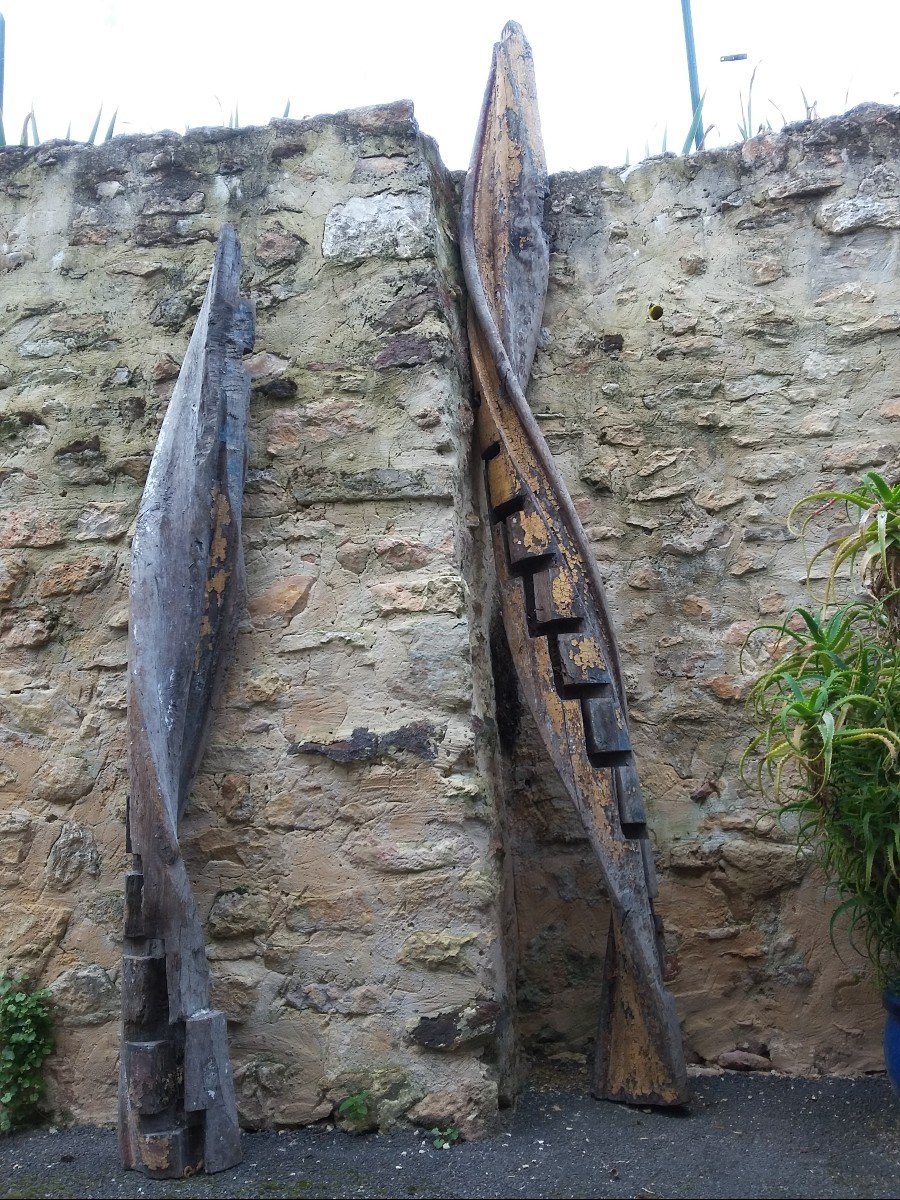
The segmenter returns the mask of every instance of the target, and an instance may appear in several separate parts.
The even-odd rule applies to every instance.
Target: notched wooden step
[[[209,1108],[221,1090],[222,1080],[219,1073],[223,1064],[228,1062],[226,1019],[221,1010],[207,1010],[189,1017],[185,1025],[184,1089],[186,1111],[197,1111]]]
[[[224,1013],[218,1010],[206,1010],[190,1016],[185,1023],[184,1078],[184,1104],[187,1111],[197,1113],[204,1109],[203,1157],[205,1170],[210,1173],[228,1169],[241,1161],[238,1119],[234,1098],[231,1067],[228,1055],[226,1020]]]
[[[169,1129],[140,1132],[137,1136],[141,1163],[146,1173],[155,1178],[173,1178],[190,1176],[197,1172],[203,1164],[199,1148],[195,1146],[196,1138],[191,1136],[191,1131],[183,1126]]]
[[[123,1044],[123,1052],[125,1059],[129,1102],[135,1111],[144,1115],[160,1113],[170,1106],[175,1097],[177,1076],[174,1049],[171,1041],[161,1039],[150,1041],[128,1041]]]
[[[641,789],[634,760],[630,759],[614,768],[615,789],[621,821],[623,825],[646,825],[646,816]]]
[[[510,567],[512,571],[535,570],[544,565],[555,552],[553,535],[539,513],[527,507],[519,511],[513,512],[506,518],[505,529]]]
[[[164,956],[124,954],[122,961],[122,1015],[124,1023],[145,1026],[167,1020],[168,1004]]]
[[[573,576],[560,564],[555,564],[533,575],[533,609],[532,618],[537,629],[544,631],[576,623],[582,619],[584,612],[583,604],[578,594]]]
[[[483,458],[489,458],[498,452],[500,447],[500,437],[494,421],[491,414],[489,405],[479,398],[475,411],[475,436],[476,444]]]
[[[493,515],[498,518],[506,516],[513,510],[521,507],[524,502],[524,487],[516,469],[512,464],[508,455],[502,451],[487,460],[487,493],[490,498]]]
[[[486,465],[487,485],[490,505],[495,519],[501,519],[514,510],[521,507],[524,502],[525,492],[522,482],[509,457],[502,451],[487,460]]]
[[[124,936],[128,938],[139,938],[145,936],[145,931],[142,912],[143,876],[141,872],[132,870],[126,873],[125,882],[125,907]]]
[[[604,694],[585,698],[582,703],[588,752],[598,765],[621,766],[620,756],[631,751],[630,739],[624,715],[611,689]]]
[[[611,684],[611,677],[602,648],[597,638],[590,634],[576,633],[558,634],[556,639],[561,683],[565,689],[585,690]]]

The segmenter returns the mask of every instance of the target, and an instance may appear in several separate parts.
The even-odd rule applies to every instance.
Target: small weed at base
[[[448,1149],[456,1142],[460,1139],[460,1134],[458,1129],[454,1126],[450,1126],[443,1129],[436,1127],[432,1128],[429,1132],[432,1138],[432,1142],[435,1148]]]
[[[369,1116],[369,1106],[368,1102],[371,1095],[370,1090],[363,1090],[349,1095],[338,1105],[338,1114],[350,1120],[361,1121]]]

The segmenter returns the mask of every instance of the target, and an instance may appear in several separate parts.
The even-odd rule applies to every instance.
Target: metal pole
[[[691,0],[681,0],[691,100],[692,119],[696,115],[700,105],[701,99],[698,76],[695,45],[691,9]],[[697,150],[702,149],[704,139],[702,118],[698,124],[695,134],[695,142]]]
[[[0,116],[3,111],[4,87],[5,38],[5,19],[2,13],[0,13]]]

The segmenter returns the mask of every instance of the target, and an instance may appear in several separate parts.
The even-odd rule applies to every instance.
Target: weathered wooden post
[[[203,927],[178,843],[178,828],[203,751],[210,715],[234,640],[244,593],[241,512],[245,472],[249,380],[241,359],[255,339],[253,310],[239,295],[240,247],[232,226],[223,227],[206,296],[163,423],[140,506],[132,550],[129,639],[128,754],[130,788],[126,837],[134,865],[126,877],[126,907],[122,983],[123,1030],[119,1094],[119,1143],[123,1165],[160,1178],[223,1170],[241,1161],[241,1148],[224,1013],[211,1009]]]
[[[602,870],[612,907],[592,1090],[595,1096],[635,1103],[668,1105],[684,1103],[688,1095],[682,1042],[673,1000],[663,983],[662,922],[654,915],[655,872],[629,730],[621,667],[596,562],[565,485],[524,395],[536,349],[548,281],[549,253],[542,222],[547,182],[530,48],[518,24],[510,22],[495,49],[472,160],[465,184],[461,225],[461,252],[470,301],[469,334],[477,406],[476,445],[482,459],[502,612],[519,681],[552,760],[579,813]]]

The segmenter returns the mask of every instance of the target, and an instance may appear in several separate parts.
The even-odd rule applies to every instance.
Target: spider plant
[[[789,515],[789,526],[797,512],[812,505],[816,506],[803,522],[800,531],[804,537],[816,516],[838,504],[843,505],[849,518],[856,518],[856,526],[852,533],[838,535],[825,543],[809,562],[808,574],[821,556],[829,552],[833,554],[824,600],[826,605],[833,597],[839,572],[844,566],[857,564],[861,583],[873,599],[882,602],[894,634],[900,633],[900,508],[900,484],[889,485],[878,472],[870,471],[852,491],[825,491],[814,493],[797,503]]]
[[[812,848],[841,897],[831,919],[832,934],[837,920],[847,917],[851,938],[860,937],[882,988],[900,991],[900,623],[897,619],[900,576],[900,485],[890,485],[872,471],[852,491],[807,495],[792,511],[811,510],[802,525],[805,534],[813,520],[840,502],[857,520],[851,531],[831,537],[809,562],[807,575],[823,553],[833,554],[821,608],[796,607],[782,623],[757,627],[776,634],[775,662],[753,683],[747,709],[758,731],[743,753],[742,774],[755,761],[755,782],[773,801],[780,815],[795,821],[799,845]],[[851,585],[855,574],[863,586],[862,594],[838,600],[838,587]],[[850,581],[838,577],[844,566],[851,567]]]

